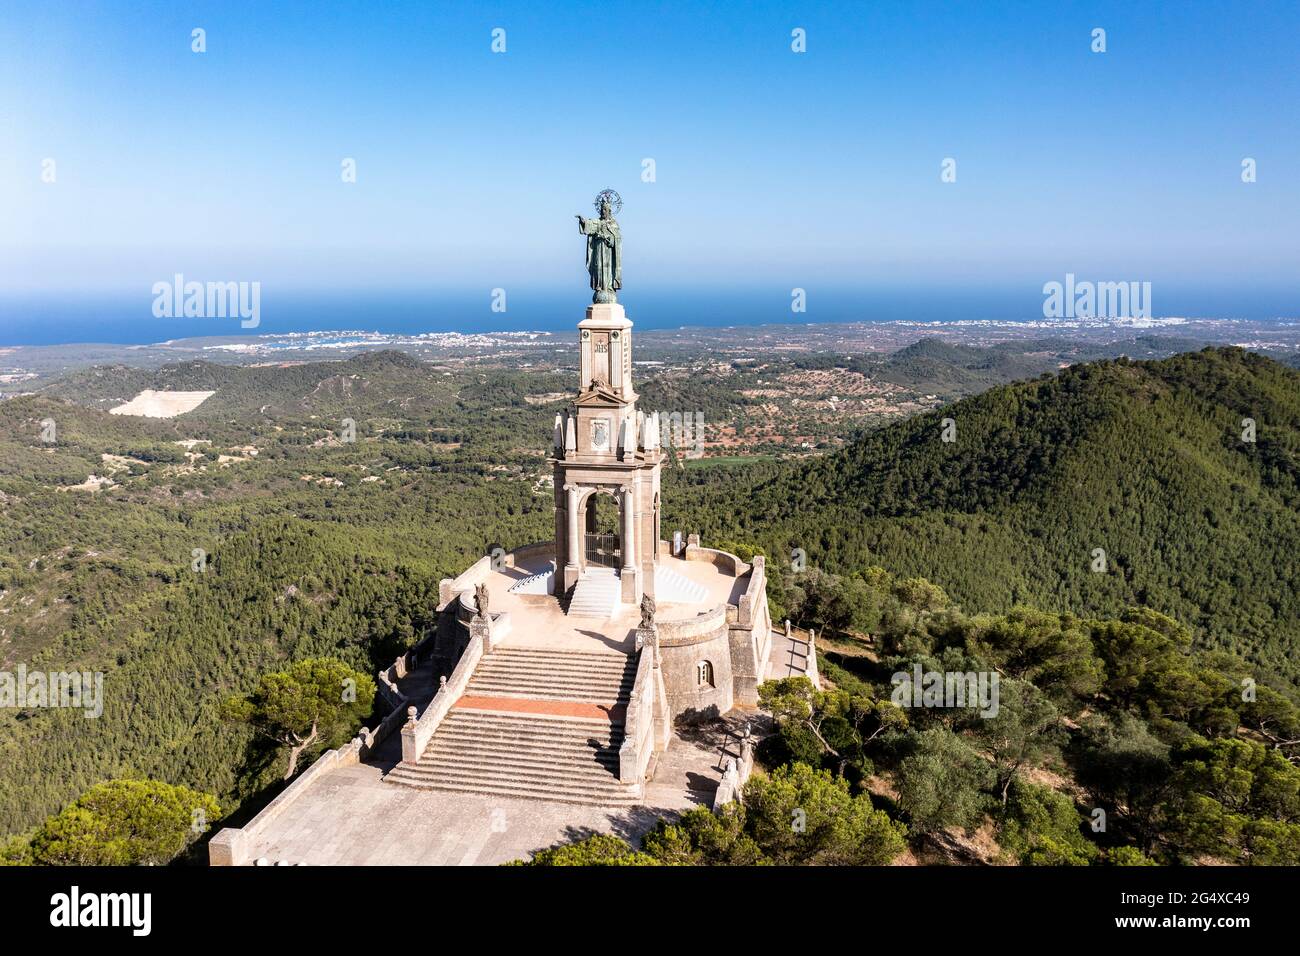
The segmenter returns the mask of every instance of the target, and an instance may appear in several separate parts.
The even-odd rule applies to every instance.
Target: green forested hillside
[[[901,384],[925,382],[947,398],[954,398],[1010,381],[1029,377],[1053,370],[1057,367],[1057,360],[1050,354],[1026,354],[1022,345],[1012,345],[994,348],[980,348],[950,344],[935,337],[921,340],[890,355],[876,373],[881,380]]]
[[[239,726],[218,722],[217,703],[288,660],[331,655],[368,671],[385,664],[428,626],[439,577],[456,573],[495,543],[511,546],[550,537],[553,499],[545,462],[556,393],[572,384],[552,370],[444,369],[381,353],[341,364],[240,370],[197,412],[162,421],[108,415],[103,409],[143,387],[198,388],[213,368],[164,369],[162,378],[96,383],[83,376],[42,394],[0,402],[0,667],[104,670],[105,714],[89,721],[78,711],[0,710],[0,835],[27,830],[101,780],[144,775],[214,793],[227,808],[276,778],[278,771]],[[853,575],[874,566],[931,579],[972,612],[999,612],[1018,604],[1116,619],[1132,604],[1167,613],[1189,627],[1199,646],[1234,650],[1255,664],[1258,682],[1296,688],[1300,616],[1295,589],[1300,538],[1300,372],[1237,350],[1212,350],[1149,363],[1105,362],[1007,386],[866,434],[840,453],[790,461],[732,459],[716,467],[665,468],[665,530],[699,531],[709,544],[771,554],[776,602],[788,597],[779,580],[792,548],[804,548],[811,568]],[[343,416],[356,420],[356,442],[338,439]],[[195,547],[211,556],[205,573],[190,568]],[[1097,547],[1106,550],[1107,573],[1089,570]],[[112,477],[109,486],[77,489],[92,474]],[[57,422],[57,441],[41,440],[41,421]],[[1256,442],[1240,440],[1246,416],[1256,421]],[[955,420],[956,441],[940,441],[944,418]],[[680,404],[690,397],[646,381]]]
[[[259,674],[304,657],[329,655],[372,674],[421,636],[436,605],[438,578],[456,574],[495,544],[530,543],[550,533],[552,494],[539,480],[553,412],[525,401],[521,384],[496,386],[494,373],[459,375],[444,385],[442,372],[377,355],[347,367],[316,365],[314,381],[279,386],[279,407],[263,411],[252,393],[230,395],[231,412],[218,417],[187,416],[161,421],[119,416],[44,395],[0,401],[0,670],[90,670],[104,673],[104,714],[88,720],[80,710],[0,709],[0,836],[27,830],[101,780],[146,776],[216,794],[229,809],[280,775],[279,756],[255,749],[245,728],[219,721],[216,707],[225,696],[250,690]],[[372,400],[323,398],[318,384],[369,381]],[[422,375],[414,401],[401,405],[400,378]],[[356,419],[356,441],[340,442],[338,413]],[[79,486],[90,473],[112,479],[97,490]],[[57,423],[56,441],[41,440],[42,420]],[[206,571],[194,571],[194,549],[207,553]]]
[[[1057,376],[1005,386],[868,434],[843,451],[794,467],[691,469],[670,476],[664,526],[699,529],[706,539],[749,543],[785,562],[792,548],[803,548],[811,566],[852,573],[874,564],[935,581],[966,606],[995,611],[1022,604],[1083,614],[1118,614],[1128,605],[1148,606],[1188,624],[1202,645],[1236,651],[1261,668],[1260,679],[1296,685],[1300,674],[1300,415],[1300,374],[1266,358],[1234,349],[1212,349],[1153,362],[1116,361],[1071,367]],[[1256,442],[1242,441],[1244,418],[1255,419]],[[943,419],[955,421],[956,441],[942,442]],[[1092,571],[1095,548],[1105,551],[1106,573]]]

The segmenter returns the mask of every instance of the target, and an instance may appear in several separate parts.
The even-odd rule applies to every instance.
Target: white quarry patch
[[[159,418],[170,418],[192,411],[213,395],[216,391],[170,391],[146,389],[141,392],[130,401],[111,409],[109,414]]]
[[[76,485],[64,486],[58,486],[58,490],[65,491],[80,491],[97,492],[104,488],[113,487],[116,483],[110,477],[92,474],[87,477],[86,481]]]
[[[101,461],[110,475],[128,469],[133,465],[148,466],[148,462],[132,457],[115,455],[107,453],[101,453]]]

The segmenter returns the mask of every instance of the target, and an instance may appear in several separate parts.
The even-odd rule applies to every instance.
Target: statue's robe
[[[621,238],[617,221],[596,218],[582,220],[579,224],[580,233],[588,236],[586,261],[592,290],[614,292],[621,290]]]

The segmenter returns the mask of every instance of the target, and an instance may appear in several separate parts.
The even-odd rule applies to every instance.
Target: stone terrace
[[[737,756],[736,742],[715,732],[699,737],[676,736],[663,758],[640,806],[608,808],[479,794],[423,790],[385,784],[382,776],[400,757],[400,739],[394,734],[372,761],[333,770],[313,782],[295,801],[292,812],[277,819],[248,847],[250,858],[274,863],[309,865],[492,865],[528,858],[531,852],[597,832],[616,834],[635,843],[661,816],[712,803],[720,776],[719,765],[724,754]],[[733,728],[744,718],[731,714]]]
[[[527,858],[532,852],[595,832],[613,833],[635,842],[660,818],[699,805],[712,805],[726,756],[739,758],[739,729],[759,714],[738,708],[714,726],[676,729],[666,752],[659,754],[652,779],[645,783],[644,797],[636,804],[583,804],[543,799],[522,799],[505,792],[462,792],[395,785],[384,779],[401,761],[401,734],[394,732],[365,761],[331,768],[299,786],[291,810],[277,815],[248,834],[245,859],[283,865],[489,865]],[[550,553],[519,553],[514,566],[487,572],[486,581],[492,614],[509,613],[510,629],[500,640],[499,650],[633,654],[640,610],[626,605],[611,619],[567,617],[555,596],[510,593],[510,586],[549,567]],[[735,604],[744,593],[749,577],[735,577],[708,561],[692,561],[661,555],[660,564],[704,589],[704,599],[691,603],[660,602],[656,617],[659,622],[687,621],[724,603]],[[423,708],[432,690],[428,668],[420,668],[403,679],[401,690]],[[557,700],[555,705],[584,706]]]
[[[519,581],[548,568],[552,556],[545,552],[517,559],[515,567],[505,567],[490,572],[486,579],[492,613],[509,612],[512,626],[500,645],[506,647],[541,647],[582,651],[618,651],[631,654],[634,649],[636,628],[640,621],[639,607],[621,604],[619,614],[608,620],[567,616],[554,596],[512,594],[509,589]],[[661,554],[659,561],[661,567],[676,573],[705,588],[708,597],[698,604],[659,603],[655,619],[660,622],[687,620],[722,603],[736,604],[748,584],[748,577],[734,577],[706,561],[689,561]]]

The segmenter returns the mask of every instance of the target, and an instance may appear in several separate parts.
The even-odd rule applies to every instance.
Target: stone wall
[[[739,761],[729,757],[725,758],[723,775],[715,795],[713,808],[716,813],[727,803],[741,800],[744,787],[752,773],[754,758],[753,740],[748,735],[742,740]]]
[[[662,673],[672,717],[691,711],[726,713],[737,705],[757,705],[757,691],[771,647],[770,614],[767,604],[765,558],[757,555],[749,565],[732,553],[700,546],[698,535],[691,534],[685,552],[685,560],[706,561],[735,577],[748,577],[746,588],[735,605],[722,604],[690,620],[658,624]],[[700,682],[700,665],[707,662],[713,681]]]
[[[698,535],[691,535],[683,556],[686,561],[703,561],[711,563],[725,573],[735,577],[740,577],[749,572],[749,566],[737,556],[719,549],[708,548],[700,546]]]
[[[658,623],[661,666],[670,712],[674,718],[689,711],[725,713],[734,706],[734,693],[731,650],[729,642],[728,606],[723,604],[688,621]],[[700,663],[707,663],[712,673],[712,682],[700,683]]]
[[[492,570],[492,556],[488,555],[478,560],[454,579],[441,579],[439,589],[439,618],[435,639],[431,642],[427,654],[435,661],[434,676],[449,675],[461,658],[470,640],[470,630],[477,611],[474,589],[478,584],[486,582]],[[519,560],[554,554],[554,543],[548,541],[529,544],[506,553],[502,559],[506,567],[515,567]],[[498,640],[505,637],[511,626],[509,614],[494,614],[493,637]]]
[[[418,760],[439,725],[455,701],[463,694],[484,651],[489,640],[469,640],[456,666],[444,684],[440,686],[424,713],[407,721],[402,731],[402,758],[404,762],[414,763]],[[490,626],[482,628],[490,633]]]
[[[523,546],[515,549],[507,555],[505,559],[507,567],[515,567],[518,561],[528,558],[544,556],[554,557],[555,545],[554,541],[542,541]]]
[[[373,731],[362,727],[355,738],[345,746],[325,752],[295,779],[242,828],[224,828],[208,842],[210,866],[241,866],[253,863],[250,854],[267,826],[277,819],[315,782],[332,770],[364,761],[393,732],[401,725],[406,716],[404,706],[407,699],[396,689],[395,678],[404,675],[406,668],[414,659],[415,649],[399,657],[386,671],[380,673],[380,697],[386,701],[398,703],[381,721]],[[391,688],[385,685],[387,680],[392,682]]]
[[[443,609],[455,596],[464,591],[473,591],[475,585],[485,582],[491,570],[491,556],[485,555],[454,579],[442,579],[439,584],[439,610]]]
[[[647,766],[657,748],[655,718],[656,691],[655,668],[656,654],[654,628],[640,628],[638,632],[638,660],[635,679],[628,703],[624,726],[625,734],[619,753],[619,776],[621,782],[641,786],[644,782]]]
[[[745,592],[738,600],[734,615],[729,616],[728,633],[735,689],[735,703],[752,706],[758,703],[758,685],[762,682],[771,647],[771,624],[766,592],[765,557],[756,555],[750,567],[750,579]]]

